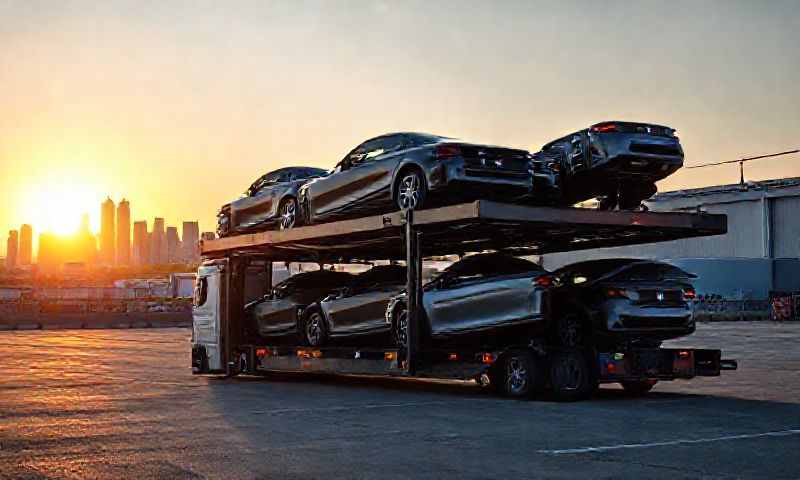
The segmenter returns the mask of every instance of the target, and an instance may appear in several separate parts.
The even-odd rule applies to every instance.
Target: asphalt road
[[[674,478],[679,477],[800,478],[800,324],[734,323],[702,325],[696,334],[675,344],[724,348],[728,357],[740,359],[740,370],[721,377],[659,385],[647,398],[629,399],[618,388],[606,387],[591,401],[563,405],[548,400],[514,401],[495,398],[486,390],[467,383],[293,375],[224,380],[190,375],[188,329],[1,332],[0,346],[0,478],[436,478],[489,478],[596,477]]]

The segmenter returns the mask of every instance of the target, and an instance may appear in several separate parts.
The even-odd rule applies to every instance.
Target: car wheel
[[[279,226],[280,230],[285,230],[293,228],[297,224],[298,214],[297,201],[293,198],[289,197],[282,201],[279,207]]]
[[[327,324],[321,310],[316,307],[312,307],[305,313],[302,330],[303,330],[303,339],[306,344],[313,347],[321,347],[326,343],[328,331]]]
[[[501,395],[512,398],[524,398],[532,395],[542,388],[544,376],[542,370],[541,363],[531,352],[523,350],[510,352],[502,357],[490,376],[490,382]]]
[[[394,343],[398,347],[404,348],[408,345],[407,328],[408,317],[405,305],[400,305],[395,309],[394,316],[394,320],[392,326],[392,335]]]
[[[230,233],[230,214],[224,214],[219,217],[218,220],[217,233],[218,237],[222,238],[227,237]]]
[[[554,324],[553,340],[559,346],[572,348],[580,346],[584,344],[586,339],[586,335],[584,323],[579,315],[575,313],[568,313],[559,317]]]
[[[417,210],[422,208],[427,192],[427,185],[424,176],[417,170],[407,170],[401,173],[398,183],[395,196],[396,204],[399,209],[404,210],[408,209],[413,210]]]
[[[555,398],[560,401],[574,401],[588,398],[596,388],[596,383],[588,362],[583,353],[577,350],[556,352],[550,359],[550,381]]]
[[[643,380],[645,381],[637,381],[621,382],[621,384],[626,393],[632,396],[639,396],[643,395],[652,390],[657,382],[653,381]]]

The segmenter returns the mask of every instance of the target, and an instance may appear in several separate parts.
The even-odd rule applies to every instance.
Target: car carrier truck
[[[608,351],[592,345],[570,348],[549,345],[544,335],[521,337],[493,348],[433,348],[420,344],[421,273],[424,257],[496,250],[518,256],[667,241],[683,238],[724,234],[727,230],[726,216],[701,213],[605,211],[577,208],[534,207],[480,200],[474,202],[426,210],[400,212],[283,230],[243,235],[203,241],[201,247],[204,260],[198,271],[193,312],[192,353],[192,373],[232,375],[272,372],[315,372],[478,380],[490,383],[507,396],[523,396],[548,388],[560,401],[588,398],[600,383],[638,384],[643,392],[658,381],[720,375],[721,370],[736,369],[736,361],[721,359],[721,350],[621,347]],[[376,260],[406,261],[407,269],[407,342],[401,347],[311,347],[299,345],[272,344],[257,335],[244,314],[245,302],[271,291],[273,262],[314,262],[322,265]]]

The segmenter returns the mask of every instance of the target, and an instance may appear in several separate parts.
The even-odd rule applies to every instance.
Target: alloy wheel
[[[292,228],[295,224],[296,220],[297,205],[294,199],[288,199],[282,204],[280,212],[280,229],[283,230]]]
[[[308,341],[311,346],[318,346],[321,342],[323,334],[323,326],[322,324],[323,320],[321,316],[318,312],[315,312],[310,315],[306,323],[306,336]]]
[[[398,346],[407,346],[407,310],[404,309],[397,314],[395,326],[395,336]]]
[[[398,206],[402,209],[415,209],[419,204],[421,199],[423,186],[420,178],[417,173],[410,173],[402,178],[399,186],[398,197]]]
[[[528,375],[528,371],[523,360],[516,356],[508,359],[507,364],[505,380],[506,380],[506,389],[510,395],[519,395],[524,392],[529,382]]]

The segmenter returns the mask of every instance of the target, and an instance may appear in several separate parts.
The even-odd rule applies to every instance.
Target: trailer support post
[[[407,269],[407,311],[406,334],[407,341],[406,356],[407,374],[412,375],[416,374],[417,356],[419,349],[419,325],[421,301],[421,284],[422,262],[420,243],[421,235],[414,226],[414,211],[408,208],[405,212],[406,261]]]

